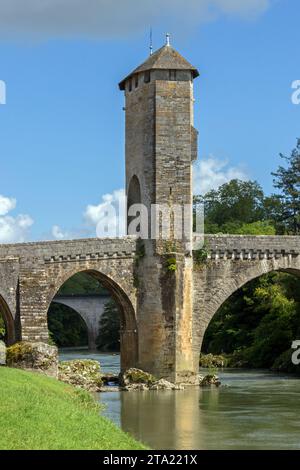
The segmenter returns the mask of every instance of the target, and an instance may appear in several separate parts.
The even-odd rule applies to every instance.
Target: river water
[[[189,388],[183,391],[111,392],[98,394],[99,400],[105,407],[104,414],[124,430],[154,449],[300,449],[300,379],[289,376],[274,374],[267,371],[241,370],[226,370],[218,373],[223,386],[219,388]],[[118,372],[120,363],[119,356],[115,356],[81,351],[63,351],[60,359],[88,358],[99,360],[103,371]]]

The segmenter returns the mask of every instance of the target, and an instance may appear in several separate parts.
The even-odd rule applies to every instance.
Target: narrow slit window
[[[171,81],[175,81],[176,79],[176,70],[169,70],[169,80]]]
[[[150,71],[146,71],[144,75],[144,81],[145,83],[149,83],[150,81]]]

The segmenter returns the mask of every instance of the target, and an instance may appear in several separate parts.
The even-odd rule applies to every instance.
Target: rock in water
[[[52,377],[58,378],[58,351],[55,346],[51,346],[45,343],[41,343],[19,342],[7,349],[7,365],[11,367],[40,372]]]
[[[218,387],[222,384],[221,383],[217,375],[213,374],[209,374],[204,377],[200,383],[201,388],[202,387],[209,386],[214,386]]]
[[[130,391],[135,391],[158,390],[183,390],[185,386],[181,385],[176,385],[164,379],[159,380],[151,374],[150,374],[139,369],[132,368],[120,374],[120,384],[123,388],[123,390]]]
[[[156,382],[158,380],[151,374],[143,371],[139,369],[133,368],[131,368],[120,374],[120,385],[123,387],[127,388],[132,386],[133,385],[142,384],[147,386],[148,387]],[[147,388],[141,387],[143,390]]]
[[[84,389],[93,392],[99,391],[102,385],[102,381],[100,371],[100,364],[98,361],[90,360],[74,360],[70,361],[64,361],[59,364],[59,380],[64,382]]]
[[[4,342],[2,341],[0,341],[0,365],[5,365],[6,363],[6,346]]]
[[[159,380],[149,387],[150,390],[184,390],[184,386],[180,384],[178,384],[176,385],[164,379],[161,379]]]

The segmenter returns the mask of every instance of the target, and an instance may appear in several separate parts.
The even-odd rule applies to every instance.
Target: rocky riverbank
[[[136,368],[132,368],[123,372],[118,375],[109,373],[102,373],[100,364],[97,360],[82,359],[62,362],[58,363],[58,352],[56,347],[41,343],[20,342],[7,349],[2,344],[1,355],[2,359],[6,356],[6,362],[9,367],[39,372],[58,379],[63,382],[91,392],[122,391],[138,391],[181,390],[190,385],[186,384],[174,384],[162,378],[157,378],[151,374]],[[218,378],[215,374],[211,373],[204,376],[199,375],[195,385],[200,386],[219,386],[220,382]]]

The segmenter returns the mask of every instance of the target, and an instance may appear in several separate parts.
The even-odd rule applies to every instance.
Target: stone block
[[[10,367],[39,372],[43,373],[49,376],[57,378],[58,376],[58,352],[57,347],[42,343],[19,342],[7,349],[7,365]]]

